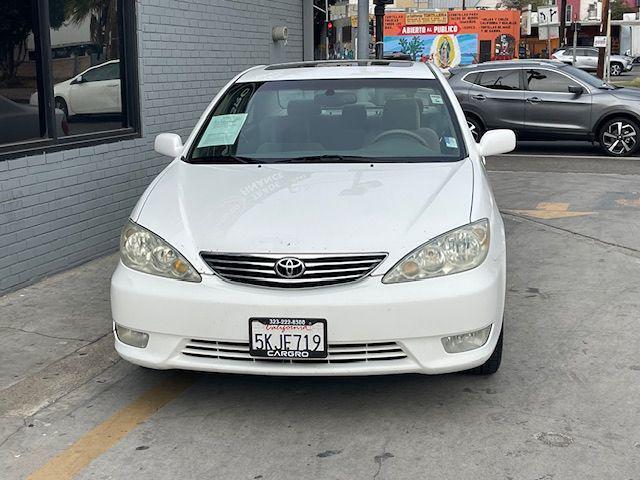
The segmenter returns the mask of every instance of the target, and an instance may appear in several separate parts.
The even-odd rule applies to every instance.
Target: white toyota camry
[[[505,283],[505,230],[485,173],[484,156],[510,151],[516,144],[512,130],[488,131],[476,145],[454,94],[439,71],[427,64],[399,61],[344,61],[288,64],[254,67],[237,76],[214,98],[184,145],[177,134],[161,134],[155,140],[155,150],[175,158],[147,189],[133,211],[121,237],[121,261],[112,278],[111,299],[117,350],[124,359],[147,367],[274,375],[361,375],[417,372],[431,374],[467,370],[482,374],[495,373],[501,362]]]

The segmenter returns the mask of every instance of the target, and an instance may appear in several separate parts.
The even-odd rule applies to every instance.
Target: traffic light
[[[332,21],[327,21],[326,24],[326,31],[327,39],[328,37],[330,43],[335,43],[336,39],[336,27]]]

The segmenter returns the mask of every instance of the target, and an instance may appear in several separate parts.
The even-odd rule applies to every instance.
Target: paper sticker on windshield
[[[447,148],[456,148],[458,147],[457,140],[453,137],[444,137],[444,141]]]
[[[430,94],[430,97],[432,104],[443,104],[443,100],[440,94]]]
[[[225,115],[213,116],[210,122],[200,140],[198,148],[211,146],[230,145],[234,145],[247,118],[247,114],[229,114]]]

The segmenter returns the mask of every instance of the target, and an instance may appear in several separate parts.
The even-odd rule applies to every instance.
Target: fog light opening
[[[142,332],[133,330],[123,326],[116,324],[115,327],[116,334],[119,340],[123,343],[133,347],[142,348],[146,348],[149,338],[149,334]]]
[[[444,348],[447,353],[461,353],[479,348],[485,345],[488,340],[492,327],[491,325],[480,330],[475,331],[463,334],[444,337],[441,340]]]

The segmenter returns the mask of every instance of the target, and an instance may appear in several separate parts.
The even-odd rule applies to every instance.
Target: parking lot
[[[494,376],[482,378],[465,375],[340,378],[255,377],[145,370],[118,359],[112,348],[108,283],[118,256],[104,257],[0,298],[3,362],[0,368],[0,469],[3,479],[109,479],[113,478],[328,479],[636,479],[640,478],[640,375],[638,313],[640,306],[640,159],[607,159],[588,152],[524,144],[515,154],[489,159],[490,178],[507,228],[508,278],[505,323],[505,352],[501,370]]]

